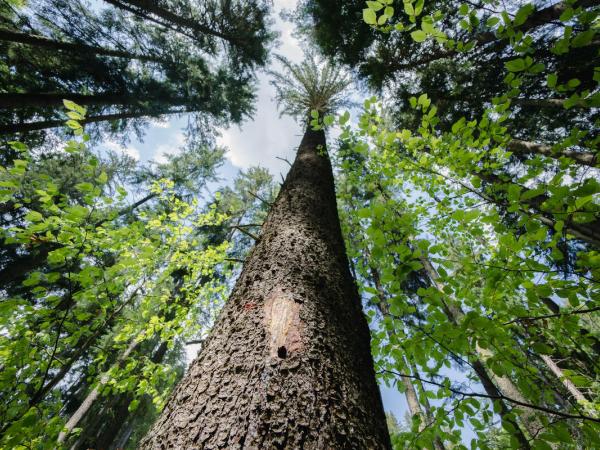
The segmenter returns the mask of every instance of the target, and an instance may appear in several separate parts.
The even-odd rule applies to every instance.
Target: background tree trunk
[[[3,27],[0,27],[0,40],[5,41],[19,43],[56,50],[68,51],[78,55],[89,54],[93,54],[102,56],[106,56],[140,60],[141,61],[154,62],[166,64],[170,63],[168,60],[155,56],[139,54],[127,51],[113,49],[109,49],[81,43],[58,41],[44,36],[29,34]]]
[[[350,274],[336,207],[332,170],[325,148],[324,131],[306,130],[295,161],[262,230],[261,239],[248,257],[231,295],[202,351],[180,383],[154,427],[140,445],[141,449],[168,448],[283,448],[306,449],[344,448],[387,449],[391,447],[380,395],[375,379],[370,347],[370,336],[355,283]]]

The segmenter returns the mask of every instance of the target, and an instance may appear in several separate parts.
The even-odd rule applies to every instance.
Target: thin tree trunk
[[[413,416],[417,415],[420,419],[419,431],[423,431],[431,419],[430,411],[423,411],[412,378],[407,376],[400,376],[400,380],[405,388],[405,395],[410,415]],[[370,265],[370,270],[374,285],[377,291],[378,300],[377,307],[383,316],[389,315],[389,305],[387,296],[381,283],[379,271],[374,267]],[[418,375],[416,367],[403,356],[403,360],[405,367],[409,368],[410,373]],[[442,441],[437,435],[433,444],[436,450],[444,450],[444,446]],[[367,251],[366,259],[370,258]]]
[[[24,33],[4,27],[0,27],[0,40],[5,41],[25,44],[33,46],[51,49],[68,51],[80,55],[93,54],[103,56],[116,57],[149,62],[169,63],[168,60],[155,56],[143,55],[125,51],[104,48],[81,43],[59,41],[43,36]]]
[[[565,103],[567,99],[553,98],[538,99],[530,98],[515,98],[511,99],[512,104],[513,103],[520,106],[528,107],[540,109],[549,109],[564,108]],[[576,103],[570,108],[587,108],[584,104],[580,103]]]
[[[110,379],[110,371],[114,368],[119,367],[129,356],[137,346],[139,343],[137,337],[132,340],[128,346],[109,370],[101,375],[100,379],[97,384],[86,397],[79,407],[73,414],[67,422],[59,434],[57,441],[58,444],[62,445],[67,437],[69,435],[92,406],[100,394],[105,385]]]
[[[540,355],[540,357],[544,362],[552,373],[561,381],[563,385],[574,398],[578,402],[585,402],[586,399],[582,392],[578,389],[572,381],[566,378],[562,370],[554,361],[550,356],[546,355]]]
[[[405,395],[409,411],[411,417],[418,416],[420,419],[419,431],[423,430],[427,424],[427,418],[422,409],[414,386],[411,378],[407,376],[401,376],[400,380],[405,389]],[[374,285],[378,293],[377,295],[379,300],[376,306],[384,317],[389,315],[389,306],[386,294],[381,284],[379,272],[377,269],[371,266],[370,270]],[[404,365],[409,368],[408,361],[403,356]]]
[[[0,108],[11,109],[16,109],[30,107],[37,107],[41,108],[58,106],[62,105],[64,99],[72,100],[80,105],[128,105],[135,106],[139,105],[141,101],[150,99],[139,99],[130,97],[124,94],[103,93],[95,94],[81,94],[69,92],[63,93],[0,93]],[[163,101],[172,106],[177,106],[185,104],[185,99],[181,98],[167,98]]]
[[[422,382],[420,376],[418,369],[416,365],[411,359],[407,358],[410,369],[412,374],[416,376],[414,380],[414,385],[416,387],[420,401],[420,404],[422,404],[424,412],[428,422],[432,422],[433,418],[430,404],[425,392],[426,392]],[[433,444],[435,450],[445,450],[445,446],[442,440],[439,436],[436,436]]]
[[[158,117],[163,115],[176,114],[181,114],[187,112],[186,110],[166,110],[157,112],[149,111],[123,112],[111,114],[105,114],[94,116],[90,116],[78,121],[82,125],[93,123],[143,117]],[[26,122],[7,124],[0,124],[0,134],[24,133],[34,131],[51,128],[65,127],[65,119],[58,119],[56,120],[48,120],[32,122]]]
[[[508,144],[508,150],[516,154],[522,155],[531,154],[537,154],[553,158],[567,157],[573,159],[578,164],[585,165],[593,167],[596,162],[596,154],[589,152],[580,152],[563,149],[556,152],[554,152],[551,146],[541,144],[517,139],[513,139]]]
[[[307,449],[346,448],[390,449],[391,445],[370,352],[370,336],[355,283],[350,274],[337,212],[331,166],[325,151],[325,132],[308,130],[305,134],[292,167],[262,229],[261,238],[246,260],[244,267],[229,299],[199,355],[171,397],[159,419],[141,444],[140,449],[171,448],[284,448]]]
[[[521,200],[522,204],[526,205],[524,212],[529,208],[534,212],[540,214],[539,220],[549,227],[554,227],[556,220],[564,220],[564,229],[577,238],[587,242],[596,247],[600,247],[600,219],[585,223],[575,223],[569,219],[569,215],[567,212],[563,213],[551,212],[545,211],[542,205],[548,198],[545,194],[541,194],[534,197]],[[491,187],[503,187],[511,183],[503,181],[499,176],[489,172],[475,172],[474,174],[480,179],[489,183]],[[496,204],[503,205],[504,202],[495,197],[492,192],[480,194],[487,200]],[[522,196],[531,190],[519,186],[521,189]]]
[[[506,377],[501,377],[496,375],[492,372],[487,370],[485,360],[491,356],[490,352],[482,348],[478,345],[475,345],[475,352],[478,357],[471,357],[470,361],[482,384],[488,395],[492,397],[496,397],[504,395],[526,403],[526,401],[513,383]],[[444,293],[444,286],[440,279],[436,270],[431,263],[428,258],[420,255],[419,260],[423,266],[424,270],[438,291]],[[523,424],[530,434],[535,435],[539,432],[539,425],[535,419],[535,413],[527,408],[518,407],[524,420]],[[454,324],[458,325],[464,314],[460,308],[450,303],[444,302],[444,309],[450,321]],[[515,429],[515,437],[524,448],[530,448],[529,442],[521,429],[520,425],[511,419],[508,419]],[[509,412],[509,409],[503,401],[499,401],[501,407],[500,414],[504,419]]]
[[[140,288],[138,286],[130,295],[127,300],[123,301],[118,308],[113,311],[109,317],[105,320],[103,325],[98,327],[95,332],[81,343],[76,346],[76,350],[54,375],[48,381],[44,378],[42,381],[43,384],[31,395],[28,401],[28,407],[24,408],[22,413],[11,421],[4,424],[0,431],[0,438],[15,421],[19,420],[32,408],[37,407],[51,391],[55,387],[60,383],[69,372],[77,360],[95,343],[97,338],[105,331],[107,327],[112,321],[135,297]]]
[[[150,13],[162,19],[171,24],[188,29],[197,33],[214,36],[227,41],[233,44],[239,44],[241,43],[237,37],[222,33],[198,22],[196,20],[181,16],[159,6],[156,1],[148,0],[104,0],[117,7],[126,9],[135,13]]]
[[[587,8],[599,5],[600,0],[580,0],[571,5],[567,2],[559,2],[547,7],[533,12],[524,23],[517,27],[517,30],[525,33],[536,28],[550,23],[560,18],[567,8],[571,7],[575,9],[579,7]],[[410,63],[402,64],[394,64],[392,67],[396,70],[414,69],[416,67],[441,59],[451,57],[460,53],[456,50],[441,50]],[[477,48],[482,45],[488,44],[499,40],[495,32],[490,31],[477,34],[471,40],[475,42]]]
[[[424,413],[419,402],[418,396],[414,386],[410,377],[405,376],[401,376],[401,381],[405,388],[405,394],[408,406],[409,412],[411,416],[418,416],[420,420],[419,431],[423,431],[427,425],[427,418]]]

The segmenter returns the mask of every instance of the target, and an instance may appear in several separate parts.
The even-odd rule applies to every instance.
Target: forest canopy
[[[300,0],[283,15],[306,51],[301,63],[282,53],[272,3],[264,0],[203,1],[195,0],[0,0],[0,402],[0,449],[203,448],[596,449],[600,432],[600,124],[599,3],[595,0],[534,1]],[[220,130],[243,123],[242,135],[255,123],[267,83],[282,113],[295,117],[303,135],[287,175],[279,182],[260,160],[230,176],[231,150],[218,143]],[[175,117],[186,121],[183,144],[161,159],[139,159],[106,149],[103,142],[142,139],[155,122]]]

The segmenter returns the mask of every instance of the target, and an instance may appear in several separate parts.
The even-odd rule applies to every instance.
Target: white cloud
[[[259,165],[268,169],[276,176],[280,173],[285,175],[289,169],[289,165],[276,157],[293,161],[296,150],[300,142],[303,131],[298,123],[286,116],[280,117],[274,97],[275,93],[273,86],[269,84],[270,76],[263,72],[258,75],[259,86],[257,96],[256,110],[252,120],[247,121],[240,127],[234,126],[221,131],[221,136],[216,140],[219,144],[228,148],[226,155],[233,165],[240,168],[246,168]],[[303,53],[298,41],[292,35],[295,26],[289,22],[284,22],[279,15],[282,9],[290,10],[295,8],[297,0],[283,0],[277,2],[276,8],[272,16],[275,21],[275,29],[280,32],[279,42],[280,46],[276,48],[275,53],[282,55],[294,62],[300,62],[303,58]],[[280,63],[273,61],[275,65],[267,69],[280,70]]]
[[[165,163],[169,160],[169,155],[175,155],[181,152],[181,148],[185,141],[185,134],[180,130],[171,136],[168,143],[161,144],[155,147],[152,159],[159,163]]]
[[[235,167],[246,168],[259,165],[268,169],[275,175],[288,173],[289,165],[276,157],[293,160],[296,149],[300,142],[302,129],[294,120],[286,116],[280,117],[273,99],[274,92],[267,75],[263,74],[259,76],[260,85],[257,97],[256,112],[252,120],[247,121],[240,127],[234,126],[222,131],[217,143],[228,148],[227,157]]]
[[[161,128],[165,129],[170,128],[171,124],[171,122],[172,121],[163,119],[163,120],[155,118],[153,118],[149,120],[149,125],[157,128]]]
[[[137,161],[140,159],[140,153],[138,149],[132,146],[124,146],[116,142],[112,141],[108,141],[103,144],[106,149],[126,154]]]

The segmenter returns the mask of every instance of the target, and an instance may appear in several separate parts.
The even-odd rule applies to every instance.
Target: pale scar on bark
[[[303,324],[299,315],[301,304],[295,301],[287,294],[279,289],[275,289],[266,297],[264,305],[264,324],[268,335],[269,345],[269,353],[272,358],[287,358],[302,350],[303,345],[302,340],[302,334]]]

